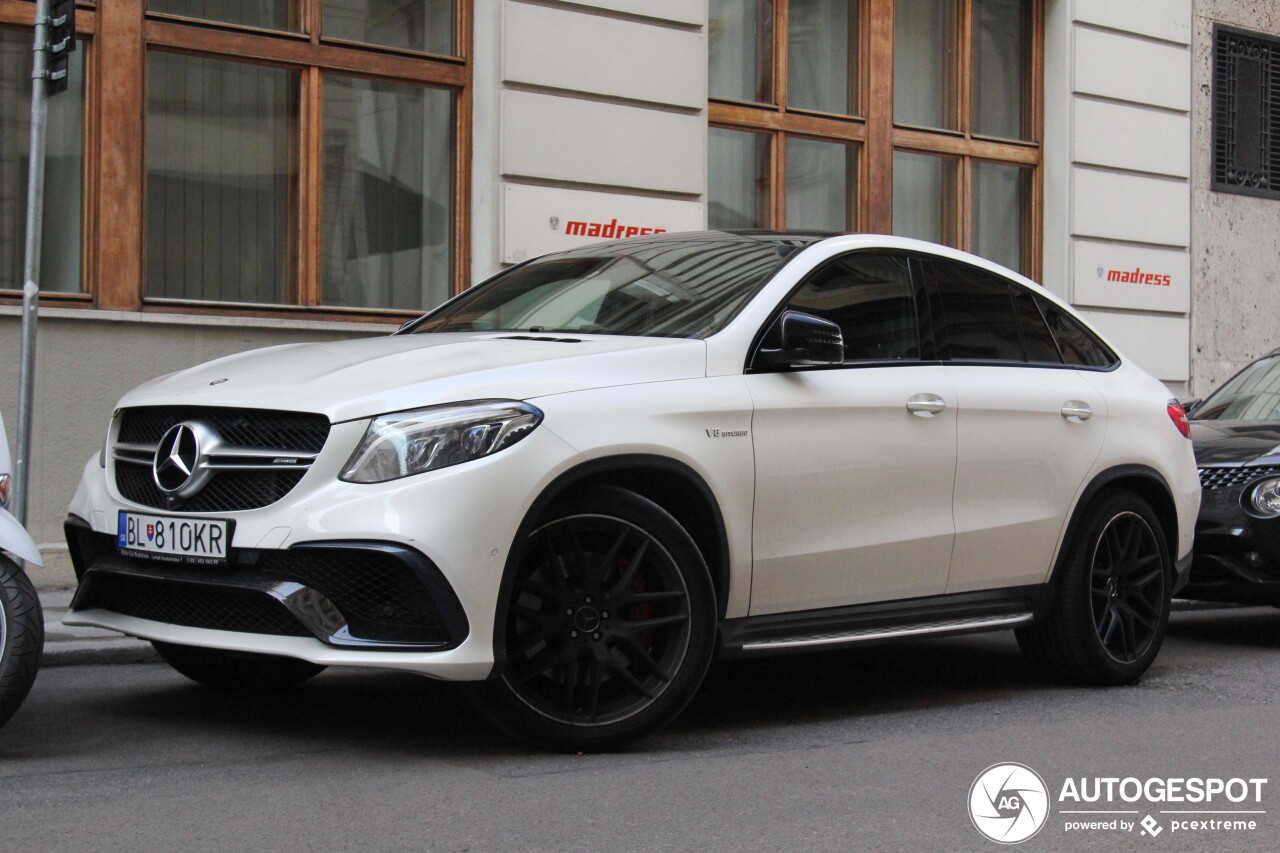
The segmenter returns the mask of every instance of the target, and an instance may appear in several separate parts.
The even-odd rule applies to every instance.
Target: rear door
[[[994,273],[957,262],[936,259],[928,262],[930,285],[940,307],[942,334],[940,349],[949,382],[958,397],[957,462],[954,505],[955,543],[946,591],[952,593],[1044,582],[1072,502],[1101,450],[1107,420],[1105,399],[1065,361],[1031,290]]]

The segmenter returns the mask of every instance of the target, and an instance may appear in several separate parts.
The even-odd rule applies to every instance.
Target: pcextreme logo
[[[1066,776],[1056,799],[1063,834],[1115,834],[1153,839],[1168,831],[1170,836],[1194,834],[1205,838],[1258,833],[1267,813],[1263,800],[1269,779],[1256,777],[1202,777]],[[1028,766],[1010,761],[989,766],[975,779],[969,790],[968,807],[972,824],[985,838],[1003,845],[1015,845],[1034,837],[1048,823],[1053,800],[1043,778]]]

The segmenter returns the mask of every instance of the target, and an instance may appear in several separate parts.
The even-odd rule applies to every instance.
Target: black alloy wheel
[[[1158,517],[1144,498],[1118,487],[1099,494],[1079,515],[1056,574],[1056,599],[1050,611],[1039,622],[1015,631],[1021,650],[1034,663],[1067,680],[1078,683],[1104,685],[1135,683],[1153,662],[1162,643],[1170,611],[1172,568],[1168,542]]]
[[[1094,626],[1103,647],[1117,661],[1128,663],[1140,659],[1146,652],[1160,631],[1165,599],[1166,576],[1161,547],[1152,528],[1142,516],[1134,512],[1121,512],[1108,521],[1097,542],[1092,560],[1090,599]]]
[[[512,579],[504,613],[505,664],[500,675],[485,686],[486,707],[500,725],[530,739],[559,749],[594,750],[611,748],[661,727],[683,709],[701,682],[711,656],[715,625],[714,599],[705,563],[686,531],[660,507],[635,493],[603,486],[556,506],[529,535]]]

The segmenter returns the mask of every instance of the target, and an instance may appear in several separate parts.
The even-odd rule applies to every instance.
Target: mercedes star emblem
[[[176,493],[188,484],[194,475],[200,450],[195,430],[188,423],[180,423],[170,428],[163,436],[157,448],[153,463],[153,477],[156,484],[161,490],[169,494]]]

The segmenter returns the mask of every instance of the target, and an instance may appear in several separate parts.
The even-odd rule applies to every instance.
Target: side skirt
[[[862,643],[931,635],[950,635],[1013,628],[1035,622],[1048,611],[1054,601],[1054,587],[1048,583],[1032,586],[900,600],[817,610],[772,614],[725,620],[720,623],[720,658],[728,658],[819,649],[838,648]]]

